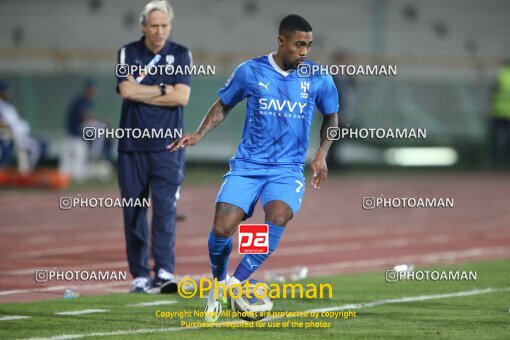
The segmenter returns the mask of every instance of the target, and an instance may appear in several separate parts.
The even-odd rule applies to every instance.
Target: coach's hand
[[[181,138],[175,141],[166,147],[170,152],[174,152],[187,146],[192,146],[197,144],[201,139],[201,137],[197,134],[183,134]]]
[[[314,156],[311,162],[312,176],[312,184],[315,189],[320,189],[321,184],[327,179],[328,171],[326,160],[326,158],[321,152],[317,152]]]

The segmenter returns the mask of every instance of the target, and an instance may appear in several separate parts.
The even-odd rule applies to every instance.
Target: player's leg
[[[147,292],[152,286],[148,261],[148,242],[147,207],[123,207],[124,224],[126,248],[127,255],[130,272],[134,279],[131,288],[131,292]],[[149,184],[148,186],[149,170],[148,163],[143,153],[131,152],[119,152],[118,157],[118,180],[122,198],[128,199],[139,200],[147,199],[149,195]]]
[[[232,236],[240,222],[244,219],[245,213],[242,209],[237,206],[228,203],[218,202],[216,206],[214,221],[213,227],[210,232],[208,242],[210,262],[213,278],[220,284],[225,284],[228,278],[227,274],[229,257],[232,250]],[[205,320],[209,322],[214,322],[220,317],[222,309],[228,309],[229,306],[226,292],[219,290],[218,296],[215,295],[215,289],[210,289],[205,307],[206,316]]]
[[[154,269],[155,273],[155,277],[154,286],[160,287],[160,293],[173,293],[177,292],[177,282],[174,275],[175,271],[175,257],[174,253],[175,237],[176,211],[176,196],[184,177],[182,164],[184,160],[184,156],[182,152],[170,153],[163,151],[161,152],[150,152],[151,170],[151,191],[152,199],[151,203],[153,215],[152,220],[152,253],[155,265]]]
[[[216,207],[213,226],[210,232],[208,242],[210,262],[213,278],[215,278],[219,281],[224,281],[226,277],[228,268],[228,259],[232,249],[232,236],[238,226],[244,218],[245,212],[238,206],[232,204],[221,202],[217,202]]]
[[[229,257],[232,250],[232,236],[240,222],[244,219],[245,213],[242,209],[235,205],[222,202],[217,202],[216,207],[213,227],[210,232],[208,242],[210,264],[213,276],[213,280],[215,279],[221,284],[225,284],[227,279],[228,263]],[[215,289],[210,289],[207,300],[204,308],[206,313],[205,318],[206,322],[214,322],[218,320],[221,315],[222,309],[228,308],[228,300],[225,292],[218,290],[218,296],[215,295]]]
[[[277,247],[283,234],[285,227],[292,217],[293,213],[289,205],[283,201],[279,200],[274,200],[264,204],[265,219],[264,223],[268,225],[268,236],[269,240],[268,245],[269,250],[267,254],[246,254],[242,259],[233,276],[236,280],[228,283],[239,283],[249,278],[275,250]],[[240,282],[233,282],[238,280]]]
[[[264,176],[253,176],[245,171],[232,171],[224,176],[224,180],[217,196],[214,223],[209,235],[209,253],[213,278],[222,281],[226,278],[228,263],[228,258],[232,249],[232,236],[241,221],[251,216],[255,205],[260,195],[261,190],[265,183]]]
[[[304,185],[305,181],[301,171],[289,171],[285,174],[279,174],[271,175],[269,181],[262,191],[260,199],[264,208],[265,216],[265,223],[268,224],[269,250],[268,254],[248,254],[244,256],[237,268],[233,276],[236,279],[231,283],[239,283],[235,280],[243,281],[249,278],[275,250],[279,243],[287,224],[297,212],[299,210],[304,192]]]
[[[213,226],[209,234],[208,244],[209,250],[210,263],[213,276],[220,283],[225,283],[227,278],[228,262],[229,257],[232,250],[232,236],[239,224],[253,213],[254,206],[258,199],[261,190],[264,184],[262,176],[243,176],[231,172],[226,175],[217,197],[215,214]],[[217,321],[221,313],[222,303],[226,308],[228,305],[226,297],[223,293],[220,297],[215,296],[211,289],[205,307],[206,315],[205,320],[211,322]]]

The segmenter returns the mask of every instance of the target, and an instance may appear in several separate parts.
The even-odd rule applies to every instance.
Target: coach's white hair
[[[142,11],[140,17],[140,22],[143,27],[147,24],[148,18],[151,12],[155,10],[159,10],[167,14],[169,18],[170,21],[172,21],[174,14],[173,10],[171,6],[167,0],[154,0],[150,2],[146,4],[146,5]]]

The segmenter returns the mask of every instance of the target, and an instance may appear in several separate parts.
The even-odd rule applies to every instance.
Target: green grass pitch
[[[315,338],[367,338],[426,337],[476,339],[508,339],[510,332],[510,260],[502,260],[458,265],[447,265],[420,268],[416,270],[469,270],[478,272],[476,281],[413,281],[386,283],[383,271],[370,273],[309,278],[299,283],[330,283],[333,287],[333,298],[318,300],[296,299],[279,299],[274,301],[273,311],[316,311],[326,308],[337,311],[356,311],[356,317],[331,319],[325,317],[313,318],[279,318],[264,322],[253,328],[231,328],[239,326],[238,319],[223,318],[223,327],[191,328],[181,327],[182,318],[157,318],[155,312],[201,311],[205,301],[199,298],[185,299],[175,295],[116,294],[18,304],[0,305],[0,338],[117,338],[188,339],[211,339],[232,337],[260,339]],[[79,315],[55,315],[55,313],[98,308],[107,312]],[[176,303],[156,306],[127,306],[156,301],[174,301]],[[329,327],[303,329],[309,322],[328,324]],[[15,320],[1,320],[8,316],[26,316],[30,318]],[[184,317],[186,322],[203,321],[196,317]]]

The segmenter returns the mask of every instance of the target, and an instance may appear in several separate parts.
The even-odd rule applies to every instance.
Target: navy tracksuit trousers
[[[128,199],[142,199],[150,197],[150,206],[152,210],[152,225],[151,236],[152,254],[155,264],[154,268],[156,275],[161,268],[173,273],[175,269],[175,258],[174,254],[176,211],[176,196],[184,177],[184,150],[173,153],[166,151],[144,152],[119,151],[118,158],[118,179],[122,197]],[[141,277],[150,278],[149,255],[148,249],[149,241],[149,231],[147,219],[147,207],[123,207],[126,248],[130,272],[134,278]]]

